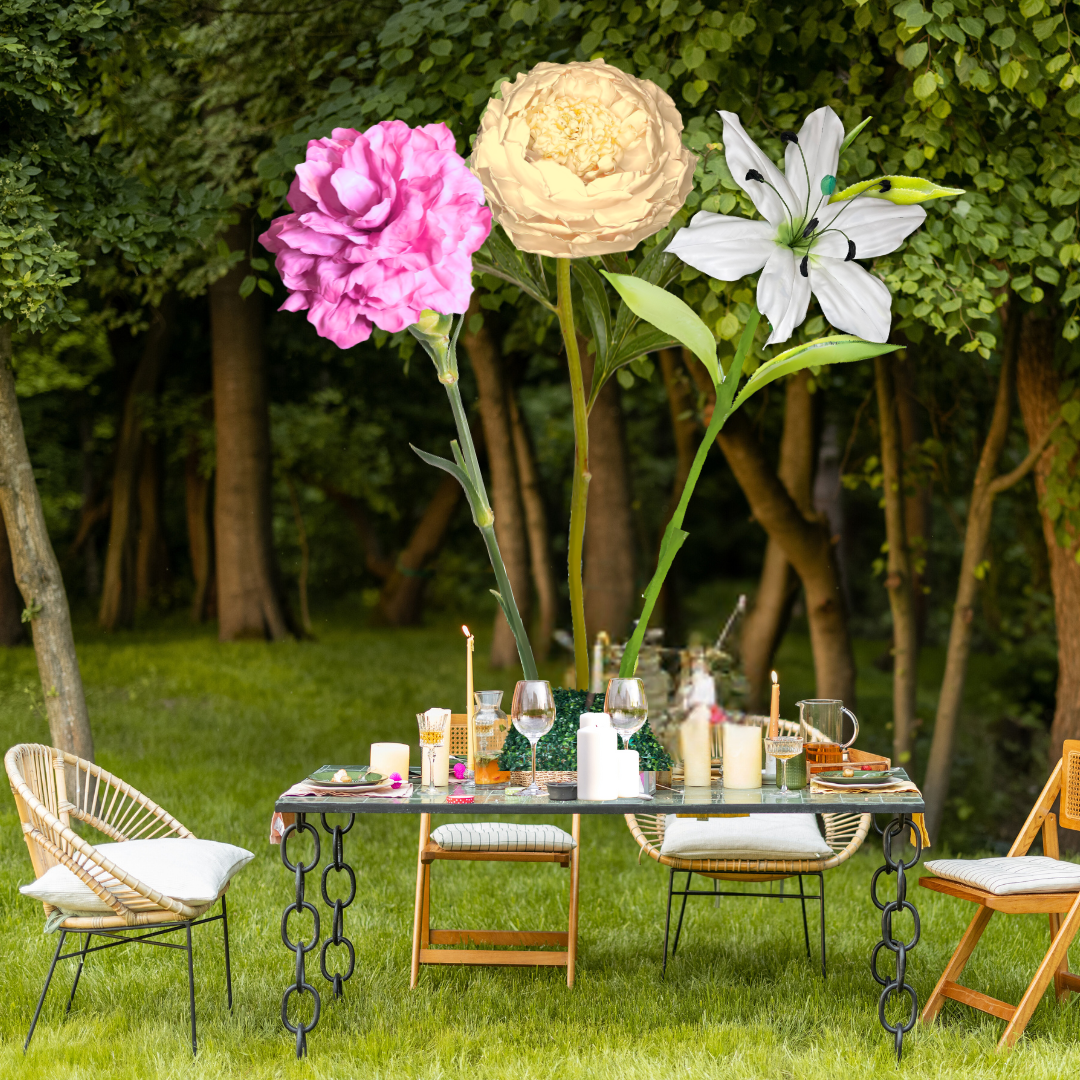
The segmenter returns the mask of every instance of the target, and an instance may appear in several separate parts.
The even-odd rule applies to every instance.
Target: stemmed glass
[[[523,680],[516,683],[511,709],[511,716],[514,726],[530,743],[532,750],[532,783],[520,793],[525,796],[537,796],[543,793],[536,781],[536,746],[539,740],[551,730],[555,719],[556,709],[550,683],[542,680]]]
[[[440,709],[431,709],[424,713],[416,713],[419,730],[419,740],[422,747],[428,750],[428,794],[436,794],[435,773],[437,751],[445,737],[447,724],[450,715],[448,710]]]
[[[797,793],[789,790],[786,784],[786,768],[787,760],[796,756],[803,750],[803,739],[799,736],[778,736],[765,739],[765,747],[767,752],[783,763],[782,785],[777,794],[781,797],[795,797]]]
[[[643,681],[638,678],[616,678],[609,679],[603,710],[610,715],[613,728],[623,737],[623,748],[629,748],[629,740],[644,724],[648,717],[648,706]]]

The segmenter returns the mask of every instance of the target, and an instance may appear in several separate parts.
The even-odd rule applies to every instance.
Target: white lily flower
[[[886,179],[875,189],[842,202],[831,203],[844,131],[840,119],[830,107],[823,107],[808,115],[798,135],[787,132],[784,174],[747,135],[735,114],[723,111],[725,156],[731,173],[765,219],[761,221],[701,211],[674,238],[666,249],[691,266],[719,280],[734,281],[762,269],[757,288],[757,306],[773,328],[766,345],[785,342],[805,319],[812,292],[828,322],[837,329],[873,342],[887,342],[891,321],[891,295],[886,285],[853,260],[891,253],[925,220],[925,211],[919,205],[897,205],[879,196]]]

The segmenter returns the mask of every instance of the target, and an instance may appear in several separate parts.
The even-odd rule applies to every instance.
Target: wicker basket
[[[537,785],[544,790],[549,782],[560,783],[577,783],[577,771],[544,771],[538,770],[536,774]],[[514,786],[528,786],[532,780],[532,769],[523,771],[513,770],[510,775],[510,784]]]

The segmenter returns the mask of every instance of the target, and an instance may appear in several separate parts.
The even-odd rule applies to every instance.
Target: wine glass
[[[609,679],[603,710],[610,715],[613,728],[623,737],[624,748],[628,748],[630,737],[643,726],[648,717],[648,706],[643,681],[639,678],[616,678]]]
[[[537,796],[543,793],[536,781],[536,744],[553,726],[556,710],[550,683],[542,680],[523,680],[516,683],[511,709],[511,716],[514,726],[530,743],[532,750],[532,783],[520,793],[524,796]]]
[[[431,709],[424,713],[416,713],[419,731],[419,738],[422,748],[426,748],[428,753],[428,794],[436,794],[435,774],[437,751],[446,735],[446,729],[450,711],[443,709]]]
[[[782,785],[777,794],[781,797],[797,797],[797,793],[789,790],[786,784],[786,766],[787,760],[796,756],[803,750],[803,738],[799,736],[777,736],[765,739],[765,750],[775,758],[783,763]]]

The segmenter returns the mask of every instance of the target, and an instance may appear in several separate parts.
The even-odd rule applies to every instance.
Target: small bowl
[[[577,799],[577,782],[548,782],[546,786],[549,796],[552,801],[572,801]]]

